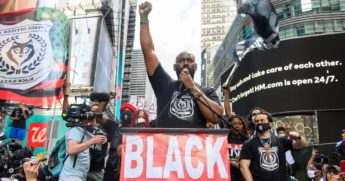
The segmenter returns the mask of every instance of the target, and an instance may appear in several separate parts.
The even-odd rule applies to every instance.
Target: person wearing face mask
[[[134,112],[136,112],[136,108],[132,105],[128,103],[124,104],[120,107],[120,111],[121,115],[120,114],[121,122],[121,126],[111,143],[109,153],[109,157],[106,164],[104,176],[103,181],[118,181],[120,178],[120,168],[122,149],[122,135],[121,128],[126,127],[130,127],[132,118]]]
[[[274,136],[271,132],[271,128],[273,123],[273,119],[269,113],[265,112],[261,112],[255,116],[255,129],[258,135],[244,143],[240,155],[240,168],[243,176],[246,181],[287,181],[288,179],[285,169],[286,162],[285,153],[288,150],[297,150],[301,149],[305,147],[307,143],[306,139],[302,136],[300,136],[297,132],[291,131],[287,137],[278,137]]]
[[[318,149],[314,148],[313,148],[311,156],[307,164],[307,175],[310,180],[311,178],[311,181],[323,181],[322,166],[322,164],[313,162],[318,154]]]
[[[247,124],[248,133],[250,136],[251,138],[254,135],[255,131],[255,117],[258,113],[265,112],[265,110],[262,110],[264,109],[257,107],[255,107],[250,110],[248,115],[247,118],[248,123]]]
[[[149,120],[148,113],[142,110],[137,110],[139,111],[134,112],[132,116],[131,121],[130,127],[143,127],[147,128],[151,125],[149,125]]]
[[[287,150],[285,153],[287,165],[288,167],[288,171],[289,175],[295,176],[295,161],[292,155],[291,150]],[[285,128],[283,127],[278,127],[276,130],[278,137],[286,137]]]
[[[217,117],[206,105],[210,107],[216,112],[221,115],[224,113],[218,97],[214,89],[206,88],[201,86],[194,82],[193,78],[197,68],[197,64],[194,55],[186,51],[183,51],[176,56],[174,67],[178,80],[173,80],[169,74],[162,67],[155,51],[154,44],[152,40],[149,25],[149,20],[148,16],[152,9],[152,4],[146,1],[139,5],[140,25],[140,38],[141,48],[144,55],[145,64],[150,82],[157,98],[157,127],[164,128],[206,128],[206,122],[209,121],[216,124],[220,121]]]

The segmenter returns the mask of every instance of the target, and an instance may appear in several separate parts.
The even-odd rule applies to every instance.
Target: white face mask
[[[312,179],[313,178],[317,175],[315,175],[315,170],[307,170],[307,172],[308,178]]]
[[[278,137],[285,137],[285,134],[278,134]]]
[[[145,121],[145,119],[143,118],[138,118],[138,123],[144,123]]]

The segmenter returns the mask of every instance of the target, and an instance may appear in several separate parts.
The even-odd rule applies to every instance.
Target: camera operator
[[[111,119],[109,119],[101,118],[96,121],[100,124],[96,127],[94,127],[93,134],[104,134],[107,136],[107,140],[108,142],[102,145],[93,145],[90,149],[91,160],[90,169],[87,176],[87,181],[98,181],[103,180],[104,174],[103,170],[105,163],[105,158],[107,155],[110,141],[111,142],[114,135],[115,131],[118,127],[118,125],[115,121],[109,120]],[[102,101],[98,103],[100,104],[95,104],[91,106],[92,111],[96,112],[97,113],[103,113],[108,102]]]
[[[28,111],[23,103],[19,103],[19,108],[15,108],[11,114],[11,116],[10,117],[13,122],[9,125],[12,127],[10,131],[9,137],[18,141],[19,144],[21,144],[23,139],[24,139],[26,130],[26,120],[28,119],[29,115],[29,111]]]
[[[93,135],[87,131],[85,126],[97,126],[97,121],[93,116],[88,119],[81,120],[77,123],[81,126],[75,126],[70,129],[65,135],[66,139],[66,147],[67,155],[69,155],[65,161],[59,180],[64,181],[68,181],[75,180],[79,181],[86,180],[88,172],[90,168],[90,149],[94,145],[102,145],[107,143],[107,137],[104,135]],[[65,81],[63,86],[64,96],[63,109],[66,114],[68,102],[68,94],[67,90],[69,83]],[[82,113],[87,113],[92,111],[90,106],[84,104],[83,111]]]

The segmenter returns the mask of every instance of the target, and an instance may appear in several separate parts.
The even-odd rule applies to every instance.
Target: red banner
[[[31,123],[29,127],[27,139],[27,146],[30,146],[34,148],[37,147],[44,147],[46,143],[46,138],[48,123]]]
[[[123,139],[123,145],[122,152],[123,158],[121,164],[121,181],[132,181],[136,180],[145,181],[155,181],[160,180],[173,181],[182,180],[186,181],[203,180],[221,181],[225,180],[230,181],[230,169],[228,157],[228,145],[226,135],[198,134],[184,134],[172,135],[160,133],[156,134],[148,133],[137,133],[135,134],[124,134]]]

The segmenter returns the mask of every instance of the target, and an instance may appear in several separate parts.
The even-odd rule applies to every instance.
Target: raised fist
[[[144,2],[139,5],[139,13],[141,18],[147,18],[152,9],[152,4],[150,2],[146,1]]]

